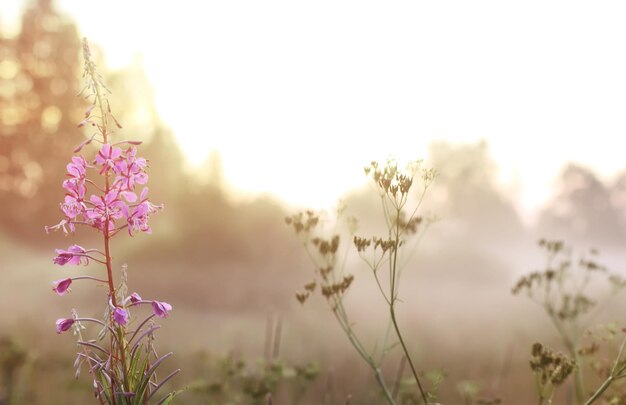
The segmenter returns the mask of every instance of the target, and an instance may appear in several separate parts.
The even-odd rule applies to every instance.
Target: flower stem
[[[615,379],[621,377],[621,373],[625,370],[623,367],[618,370],[618,366],[620,362],[623,353],[626,345],[626,336],[621,345],[617,356],[614,363],[613,367],[609,376],[590,398],[585,402],[585,405],[589,405],[596,401],[612,383]]]
[[[385,382],[380,369],[370,354],[369,354],[352,329],[349,322],[347,320],[347,316],[343,304],[340,299],[335,298],[333,299],[334,305],[332,311],[340,325],[346,334],[350,342],[357,352],[370,367],[374,371],[376,379],[387,401],[391,405],[396,405],[396,403],[391,392]]]
[[[396,403],[392,395],[384,381],[381,373],[379,368],[375,367],[374,369],[375,375],[380,387],[381,387],[386,400],[392,405],[396,405]]]
[[[403,339],[397,323],[394,306],[393,303],[390,307],[390,313],[393,325],[400,343],[402,347],[410,367],[415,380],[416,380],[420,394],[425,404],[429,403],[427,397],[417,373],[414,365],[407,348]]]
[[[112,261],[110,253],[110,239],[108,229],[108,220],[105,225],[104,236],[104,241],[106,262],[107,274],[107,279],[109,291],[109,296],[114,307],[118,306],[117,305],[114,283],[112,271]]]
[[[598,389],[585,403],[585,405],[589,405],[596,401],[604,392],[610,386],[613,381],[614,377],[613,375],[610,375],[603,383]]]
[[[113,307],[110,311],[109,319],[113,320],[113,308],[118,307],[112,268],[112,259],[110,251],[110,240],[112,236],[110,233],[110,225],[112,221],[108,214],[108,207],[102,231],[104,236],[104,250],[105,262],[107,270],[108,294]],[[87,69],[93,83],[93,87],[95,95],[94,103],[100,110],[100,118],[101,122],[98,126],[102,136],[104,145],[108,143],[107,122],[107,114],[101,92],[102,91],[95,68],[95,64],[88,58],[87,65]],[[122,375],[122,384],[125,390],[129,390],[126,358],[125,351],[125,340],[124,331],[122,326],[118,326],[117,331],[117,338],[112,332],[111,339],[111,346],[114,346],[114,339],[117,339],[117,347],[121,363]],[[106,196],[111,191],[110,178],[109,173],[105,174],[105,187],[104,191]],[[88,50],[88,45],[85,39],[84,45]],[[115,394],[111,397],[115,403]],[[110,387],[114,390],[113,382]]]
[[[399,206],[396,210],[395,239],[394,247],[392,251],[393,258],[392,262],[392,266],[390,270],[391,274],[391,282],[390,301],[389,306],[391,319],[399,341],[402,347],[412,372],[414,378],[416,382],[421,396],[425,404],[429,403],[427,396],[424,390],[412,360],[401,333],[397,322],[395,310],[395,303],[397,299],[397,288],[396,284],[397,278],[397,262],[398,250],[400,246],[400,214],[401,210]]]

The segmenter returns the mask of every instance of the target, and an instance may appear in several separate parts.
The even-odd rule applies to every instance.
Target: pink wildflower
[[[71,221],[77,218],[81,214],[85,212],[87,208],[81,197],[79,198],[72,195],[66,195],[63,203],[61,203],[61,211],[65,214],[68,221],[71,225]],[[74,231],[74,229],[71,230]]]
[[[151,234],[151,229],[148,223],[149,216],[150,212],[147,203],[141,203],[134,208],[130,214],[128,209],[124,212],[127,217],[128,229],[130,235],[132,236],[134,231],[138,231],[145,232]]]
[[[128,313],[125,309],[118,307],[116,307],[113,312],[113,318],[115,322],[121,325],[126,325],[128,322],[128,317],[129,317]]]
[[[152,308],[155,315],[160,318],[165,318],[169,315],[169,311],[171,311],[172,307],[169,303],[156,301],[152,301]]]
[[[131,303],[133,304],[137,304],[141,302],[142,300],[141,296],[136,292],[133,292],[129,298]]]
[[[98,165],[102,166],[99,172],[101,174],[106,173],[110,168],[117,172],[116,168],[120,164],[122,151],[120,148],[113,147],[109,144],[104,144],[101,149],[98,153],[95,161]]]
[[[56,321],[57,334],[60,334],[70,329],[75,322],[75,320],[71,318],[61,318]]]
[[[67,172],[69,177],[71,178],[83,180],[85,179],[86,172],[87,162],[82,156],[72,156],[72,162],[67,165]]]
[[[84,183],[84,178],[83,180],[72,178],[64,180],[62,187],[67,190],[67,194],[81,199],[84,197],[86,190]]]
[[[57,256],[53,260],[54,263],[62,266],[66,264],[75,265],[81,264],[84,258],[85,264],[88,264],[88,258],[86,255],[86,250],[78,245],[72,245],[66,250],[56,249]]]
[[[93,205],[93,207],[86,210],[85,215],[88,219],[92,221],[95,227],[101,230],[104,230],[104,224],[108,223],[109,232],[115,228],[115,220],[122,218],[125,204],[118,198],[119,194],[117,190],[113,189],[104,196],[90,195],[90,201]]]
[[[122,207],[124,215],[127,219],[129,233],[132,237],[134,231],[144,232],[149,234],[152,232],[148,222],[149,216],[158,211],[164,208],[153,204],[147,199],[148,189],[147,187],[142,190],[140,199],[141,201],[138,205],[134,206],[131,213],[129,207]]]
[[[44,228],[46,233],[49,234],[51,230],[52,231],[56,231],[60,229],[67,235],[68,233],[68,229],[67,231],[66,225],[68,225],[72,234],[75,230],[75,228],[73,224],[65,218],[61,220],[58,224],[51,226],[45,226]]]
[[[54,285],[53,291],[59,295],[60,296],[62,296],[69,292],[69,288],[72,282],[72,278],[65,278],[67,279],[58,280],[53,282],[53,287]]]
[[[118,175],[116,178],[115,183],[121,190],[128,191],[134,190],[136,184],[146,184],[148,180],[148,175],[144,172],[148,162],[143,158],[136,158],[136,148],[131,147],[126,152],[126,159],[119,162],[116,172]]]
[[[134,147],[129,147],[126,152],[128,162],[134,166],[139,170],[144,171],[147,167],[147,160],[144,158],[140,157],[136,157],[137,149]]]

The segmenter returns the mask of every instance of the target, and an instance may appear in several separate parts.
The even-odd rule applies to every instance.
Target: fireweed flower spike
[[[103,319],[81,318],[74,311],[71,318],[61,318],[56,321],[56,330],[59,335],[73,327],[80,349],[75,364],[78,373],[84,364],[92,375],[96,398],[99,404],[132,405],[151,403],[168,403],[176,393],[167,394],[159,401],[154,395],[179,369],[158,382],[155,369],[170,355],[159,357],[154,346],[156,328],[147,321],[153,317],[165,318],[172,309],[170,304],[159,301],[143,301],[136,292],[127,297],[126,266],[122,265],[122,273],[116,286],[110,240],[126,227],[131,237],[135,232],[151,233],[149,222],[151,215],[163,209],[161,205],[156,205],[149,201],[147,183],[149,178],[147,173],[148,163],[145,158],[138,156],[137,141],[111,142],[110,120],[118,128],[122,128],[113,115],[106,94],[108,90],[96,70],[86,39],[83,43],[85,88],[80,92],[90,104],[79,127],[87,125],[98,130],[73,150],[74,155],[66,167],[66,178],[61,185],[65,195],[59,207],[63,217],[58,224],[44,228],[47,232],[52,230],[75,234],[78,226],[92,229],[102,236],[103,249],[87,249],[75,244],[65,250],[57,249],[53,262],[58,265],[92,265],[95,275],[64,278],[53,282],[53,291],[60,296],[67,295],[74,280],[85,279],[105,286],[108,292],[102,301],[106,308]],[[133,317],[129,309],[144,302],[152,304],[154,314],[145,314],[145,320],[131,332],[137,339],[130,345],[127,327]],[[101,329],[98,340],[83,337],[83,326],[80,321],[97,324]],[[100,147],[95,151],[86,147],[91,143]],[[108,338],[108,345],[98,343]]]

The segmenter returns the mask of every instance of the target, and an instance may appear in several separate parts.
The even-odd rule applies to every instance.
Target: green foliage
[[[200,357],[200,363],[196,365],[197,371],[202,377],[189,385],[189,391],[195,398],[200,398],[208,404],[223,405],[243,403],[265,405],[267,397],[275,395],[279,392],[286,392],[289,398],[289,403],[296,404],[303,398],[310,386],[317,378],[320,372],[317,363],[309,363],[302,365],[291,365],[278,360],[249,362],[243,359],[237,359],[232,355],[216,359],[205,355]]]
[[[417,387],[416,380],[412,377],[407,378],[403,378],[396,383],[395,391],[397,391],[395,397],[398,405],[421,405],[425,403]],[[436,404],[440,386],[445,380],[447,375],[444,371],[438,370],[430,370],[420,373],[424,384],[428,386],[427,393],[426,393],[428,401],[426,404]]]
[[[456,389],[466,405],[499,405],[503,403],[501,398],[488,398],[480,395],[484,388],[477,382],[469,380],[462,380],[457,384]]]
[[[160,388],[181,370],[176,370],[163,378],[158,378],[157,371],[161,365],[173,353],[168,353],[162,356],[158,356],[154,344],[154,332],[159,328],[150,321],[151,317],[139,324],[135,330],[126,330],[123,326],[105,327],[106,333],[101,333],[99,339],[85,340],[82,332],[84,328],[79,320],[74,324],[73,329],[78,338],[79,350],[75,364],[77,378],[82,367],[87,366],[94,379],[94,392],[100,403],[123,405],[142,405],[149,401],[156,400],[156,404],[161,404],[170,401],[177,393],[172,391],[159,399]],[[98,343],[111,333],[111,351],[107,350]],[[113,362],[112,353],[121,353],[121,358],[117,361]]]

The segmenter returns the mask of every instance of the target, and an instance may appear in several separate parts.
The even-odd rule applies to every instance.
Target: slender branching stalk
[[[321,226],[321,217],[311,210],[288,217],[286,221],[302,239],[305,249],[316,268],[316,279],[304,286],[304,291],[296,292],[296,298],[303,304],[315,290],[319,282],[322,295],[326,300],[335,318],[351,344],[359,355],[373,371],[384,398],[389,404],[396,405],[395,395],[389,388],[380,369],[386,354],[391,347],[388,343],[392,329],[403,352],[403,361],[408,363],[418,388],[418,393],[425,404],[429,403],[429,395],[423,385],[400,328],[397,315],[397,308],[402,268],[400,254],[408,237],[416,234],[421,235],[430,222],[417,214],[425,194],[435,175],[433,170],[420,170],[419,164],[411,164],[406,171],[399,170],[395,161],[389,160],[386,166],[380,168],[376,162],[365,168],[366,175],[371,177],[381,198],[383,216],[388,230],[387,238],[375,237],[368,239],[356,236],[356,220],[348,219],[348,226],[354,247],[372,272],[376,285],[388,308],[389,322],[384,335],[383,345],[378,359],[374,359],[374,354],[368,350],[352,327],[344,302],[344,297],[355,276],[343,274],[348,249],[341,262],[337,256],[341,238],[335,231],[329,239],[316,235],[316,229]],[[414,206],[407,215],[405,208],[411,197],[410,191],[417,173],[424,184]],[[386,268],[387,274],[383,277]]]
[[[605,391],[610,387],[612,383],[619,379],[626,377],[626,362],[622,361],[623,354],[626,344],[626,337],[624,337],[610,373],[608,377],[585,403],[585,405],[590,405],[600,398]]]
[[[584,373],[585,365],[585,360],[581,353],[583,336],[590,323],[615,295],[626,287],[626,283],[619,276],[612,274],[603,266],[599,264],[592,258],[582,257],[575,263],[572,259],[571,250],[561,241],[547,240],[543,239],[539,241],[539,246],[546,250],[547,258],[545,270],[540,272],[534,272],[521,278],[512,290],[513,294],[524,292],[545,311],[559,335],[564,346],[576,365],[573,371],[576,403],[580,405],[585,403],[586,393]],[[591,283],[594,279],[601,280],[603,277],[611,289],[607,299],[599,306],[597,300],[592,298],[589,293]],[[590,253],[590,257],[597,256],[597,251],[593,248]]]

